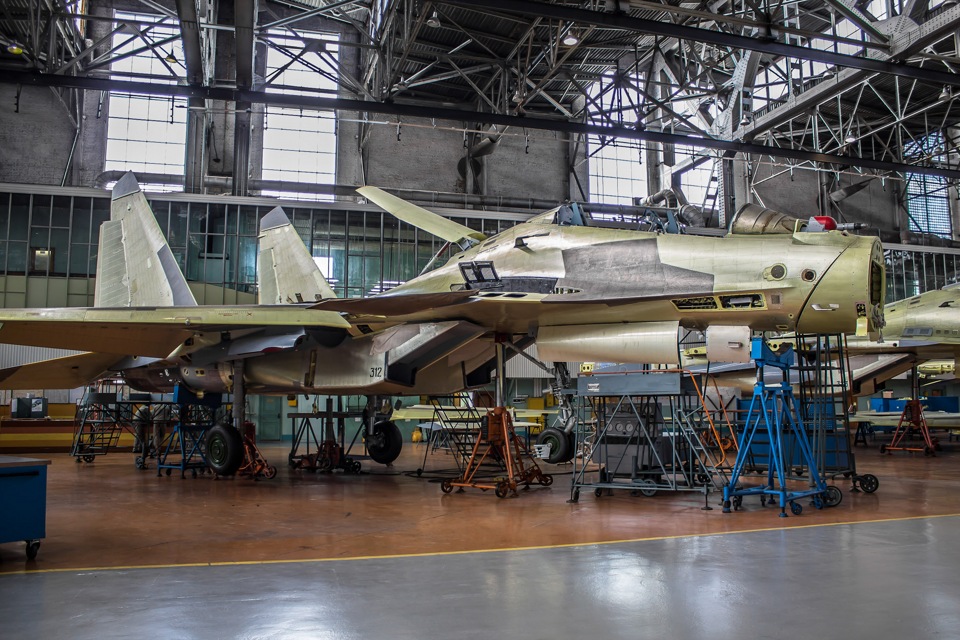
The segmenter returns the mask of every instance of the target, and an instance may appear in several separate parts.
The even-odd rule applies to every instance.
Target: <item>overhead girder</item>
[[[951,86],[960,85],[960,78],[948,72],[938,71],[891,61],[856,56],[753,37],[613,13],[593,11],[562,5],[526,0],[444,0],[449,4],[466,5],[476,9],[489,8],[537,15],[576,22],[585,25],[595,25],[730,47],[807,60],[812,60],[828,64],[914,78]]]
[[[935,166],[922,166],[835,154],[829,154],[726,140],[679,135],[660,131],[640,130],[634,127],[604,126],[561,119],[557,120],[438,107],[428,107],[316,96],[283,95],[245,89],[224,87],[196,87],[81,77],[69,77],[12,70],[0,77],[0,82],[38,86],[67,86],[75,88],[172,96],[199,97],[245,103],[271,104],[316,109],[379,113],[405,117],[417,117],[500,125],[529,129],[555,131],[571,134],[594,135],[709,148],[736,153],[755,154],[860,167],[883,171],[906,172],[935,175],[956,179],[960,178],[960,169]]]

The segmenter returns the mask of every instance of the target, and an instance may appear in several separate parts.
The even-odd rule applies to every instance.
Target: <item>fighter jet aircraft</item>
[[[178,384],[197,392],[355,394],[374,396],[445,394],[488,382],[496,361],[496,342],[537,343],[542,357],[554,361],[619,359],[646,362],[676,362],[678,327],[703,328],[714,359],[745,360],[751,330],[871,333],[883,327],[883,266],[879,241],[838,231],[801,232],[774,236],[731,234],[723,238],[671,235],[590,227],[588,218],[575,204],[556,208],[490,238],[370,186],[359,192],[398,217],[439,235],[457,249],[447,262],[379,296],[340,301],[316,278],[304,286],[303,304],[218,307],[198,306],[183,295],[182,275],[162,247],[140,247],[123,221],[153,216],[133,174],[127,174],[113,189],[111,218],[122,223],[101,235],[102,259],[98,269],[98,301],[111,307],[0,310],[0,342],[89,351],[68,361],[39,363],[0,372],[0,388],[46,387],[49,374],[73,387],[109,372],[120,372],[133,388],[167,392]],[[390,463],[399,453],[399,434],[390,423],[371,424],[366,439],[374,460]],[[146,283],[167,279],[170,305],[127,306]],[[278,301],[265,276],[298,264],[281,250],[260,271],[265,303]],[[284,234],[285,216],[270,214],[263,219],[261,235]]]

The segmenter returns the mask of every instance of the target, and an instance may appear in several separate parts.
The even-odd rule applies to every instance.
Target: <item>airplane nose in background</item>
[[[842,333],[862,335],[879,331],[883,324],[884,270],[879,240],[864,237],[858,239],[840,255],[819,279],[800,314],[797,325],[797,332],[827,334]]]

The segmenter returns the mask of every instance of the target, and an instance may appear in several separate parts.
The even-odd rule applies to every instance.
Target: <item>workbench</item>
[[[0,520],[0,543],[23,541],[26,545],[26,554],[28,559],[32,560],[36,557],[40,544],[40,539],[45,537],[46,492],[47,468],[51,461],[17,456],[0,455],[0,512],[3,516]]]

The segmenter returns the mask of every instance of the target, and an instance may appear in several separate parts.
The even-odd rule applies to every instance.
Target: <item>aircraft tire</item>
[[[537,438],[536,444],[541,445],[546,444],[550,445],[550,454],[546,461],[551,464],[556,464],[568,461],[572,458],[572,448],[570,444],[570,440],[565,432],[553,427],[547,427]]]
[[[371,459],[380,464],[390,464],[398,457],[401,451],[403,443],[402,435],[399,429],[395,423],[391,421],[385,421],[374,424],[374,438],[368,444],[368,451]]]
[[[236,474],[243,462],[244,452],[243,440],[239,432],[235,428],[217,425],[207,431],[205,442],[207,466],[218,475],[227,476]]]

